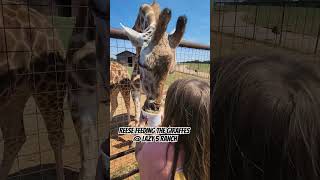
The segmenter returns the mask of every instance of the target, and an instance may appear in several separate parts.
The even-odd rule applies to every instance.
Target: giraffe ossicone
[[[155,30],[155,26],[151,26],[147,28],[145,32],[141,33],[140,33],[136,31],[131,28],[124,26],[121,22],[120,24],[121,26],[125,32],[129,39],[133,45],[133,46],[138,47],[146,47],[149,43],[153,34],[154,30]]]

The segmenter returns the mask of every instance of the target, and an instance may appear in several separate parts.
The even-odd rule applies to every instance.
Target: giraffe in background
[[[37,11],[24,5],[15,5],[22,3],[18,1],[1,0],[0,9],[0,89],[0,113],[1,117],[0,124],[4,142],[4,147],[3,158],[0,167],[0,180],[6,180],[15,159],[18,153],[25,142],[26,138],[23,120],[23,111],[26,103],[30,96],[33,96],[43,118],[48,132],[48,138],[53,149],[56,162],[56,172],[58,180],[64,180],[62,152],[64,142],[63,125],[64,119],[63,104],[65,93],[65,53],[61,41],[48,18]]]
[[[120,92],[122,96],[124,101],[128,116],[127,118],[129,126],[133,126],[131,121],[130,114],[130,94],[132,87],[128,72],[125,66],[124,66],[119,63],[113,61],[111,62],[110,63],[110,88],[111,92],[110,96],[111,106],[111,115],[113,116],[118,106],[118,101],[117,97]]]
[[[170,71],[173,72],[176,61],[175,58],[175,50],[181,41],[186,28],[187,18],[184,16],[179,16],[174,33],[170,34],[166,33],[167,26],[171,18],[171,9],[166,8],[160,11],[160,5],[154,1],[151,5],[147,4],[143,4],[140,8],[134,27],[131,29],[121,24],[126,34],[131,42],[136,48],[138,58],[137,66],[132,74],[132,78],[136,78],[136,81],[132,79],[132,83],[136,85],[132,93],[134,101],[138,101],[140,98],[140,84],[147,97],[142,108],[145,110],[160,111],[160,107],[161,107],[164,84]]]

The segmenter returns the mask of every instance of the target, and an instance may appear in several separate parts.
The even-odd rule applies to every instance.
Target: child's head
[[[210,134],[209,108],[210,102],[210,88],[208,83],[197,79],[182,79],[174,82],[168,89],[165,103],[164,116],[162,126],[166,127],[170,126],[179,127],[191,127],[191,133],[188,135],[179,136],[179,140],[176,146],[182,145],[185,152],[188,156],[184,165],[184,171],[188,179],[209,179],[209,170]]]
[[[186,127],[186,126],[197,129],[199,124],[200,127],[206,123],[209,116],[209,111],[208,111],[210,100],[210,88],[208,83],[197,79],[179,79],[172,83],[167,92],[165,104],[164,113],[163,126],[173,126]],[[196,124],[192,122],[197,121]]]
[[[212,71],[213,99],[212,104],[214,123],[214,150],[213,154],[216,165],[213,169],[215,178],[220,179],[279,179],[283,180],[290,179],[305,179],[314,180],[320,178],[320,77],[319,68],[316,64],[302,59],[298,61],[280,56],[260,56],[254,57],[250,56],[219,60],[215,62]]]

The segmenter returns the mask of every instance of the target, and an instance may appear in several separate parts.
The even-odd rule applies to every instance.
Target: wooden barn
[[[121,52],[117,54],[116,53],[116,58],[119,63],[127,65],[130,67],[133,67],[134,64],[133,64],[135,56],[136,56],[136,54],[127,50],[122,52]]]

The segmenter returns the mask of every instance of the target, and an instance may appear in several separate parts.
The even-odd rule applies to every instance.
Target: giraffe
[[[79,178],[81,180],[94,180],[96,175],[96,170],[99,148],[97,130],[97,122],[98,118],[97,116],[99,99],[98,98],[98,85],[97,72],[98,68],[96,42],[96,21],[95,17],[97,12],[94,7],[95,5],[93,1],[87,0],[81,0],[78,9],[78,14],[76,18],[76,23],[73,30],[66,57],[68,62],[67,66],[70,70],[68,74],[68,102],[72,109],[71,114],[75,129],[80,142],[81,166]]]
[[[97,148],[96,123],[97,119],[96,114],[97,111],[95,103],[96,99],[96,71],[86,71],[89,69],[95,70],[97,56],[96,51],[95,34],[93,14],[94,13],[90,8],[88,13],[86,8],[79,8],[78,17],[77,15],[76,23],[68,50],[67,55],[68,65],[71,69],[68,80],[71,87],[69,88],[68,95],[68,101],[71,105],[73,110],[71,115],[75,125],[77,134],[80,140],[82,158],[80,179],[87,180],[93,180],[96,170],[96,159],[98,150]],[[117,63],[110,63],[111,76],[110,80],[112,115],[117,107],[117,96],[120,91],[124,98],[128,114],[128,120],[130,120],[130,93],[131,85],[128,73],[125,67]],[[86,0],[82,0],[80,5],[84,7],[88,5]],[[82,71],[81,69],[87,69]]]
[[[9,0],[1,0],[0,9],[0,99],[1,102],[0,111],[1,118],[0,125],[4,142],[4,147],[3,158],[0,167],[0,180],[6,180],[12,166],[15,158],[26,140],[23,118],[23,110],[29,97],[32,95],[43,117],[48,133],[48,138],[53,149],[56,163],[56,172],[58,180],[64,180],[64,175],[62,153],[62,149],[64,144],[63,123],[64,121],[63,104],[65,93],[65,53],[61,42],[48,18],[37,11],[24,5],[16,5],[22,2]]]
[[[122,97],[123,97],[127,112],[128,116],[127,118],[129,126],[134,126],[131,121],[130,114],[130,94],[132,87],[130,78],[127,70],[124,66],[117,62],[111,61],[110,64],[110,80],[111,98],[110,96],[111,102],[111,115],[113,116],[117,107],[118,107],[118,102],[117,98],[119,93],[121,93]]]
[[[121,24],[125,32],[132,44],[136,47],[138,58],[138,67],[133,74],[134,77],[138,77],[140,80],[141,86],[147,97],[142,109],[146,111],[151,110],[156,111],[160,111],[162,100],[162,96],[164,89],[164,84],[169,73],[174,71],[174,67],[176,62],[175,57],[175,50],[181,41],[185,31],[187,20],[187,16],[180,16],[177,21],[174,33],[170,34],[166,33],[167,26],[171,18],[171,9],[166,8],[160,11],[160,5],[154,1],[151,5],[147,4],[143,4],[140,8],[134,27],[132,29]],[[133,92],[133,96],[139,96],[137,88]],[[133,97],[133,99],[138,99],[137,97]]]

